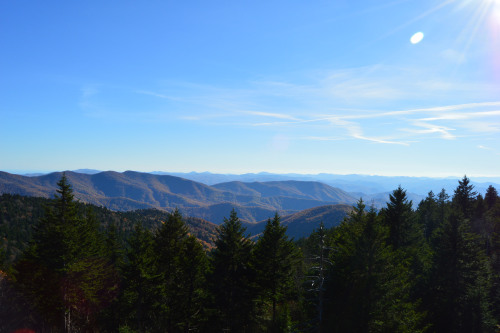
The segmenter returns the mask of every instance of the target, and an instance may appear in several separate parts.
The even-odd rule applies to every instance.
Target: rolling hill
[[[211,186],[174,176],[127,171],[122,173],[110,171],[95,173],[80,173],[67,171],[66,176],[73,187],[75,198],[83,202],[105,207],[117,211],[125,211],[154,208],[165,210],[179,208],[184,215],[202,218],[219,225],[234,207],[244,221],[255,222],[271,217],[277,212],[282,216],[310,208],[332,204],[354,204],[357,199],[346,192],[318,182],[306,181],[282,181],[245,183],[241,182],[222,183]],[[58,172],[40,176],[29,177],[0,172],[0,193],[6,193],[49,198],[53,196],[62,173]]]
[[[331,228],[340,224],[344,218],[351,210],[352,206],[341,204],[335,205],[328,205],[311,208],[282,217],[281,221],[283,225],[287,226],[287,235],[296,239],[310,235],[314,230],[319,228],[320,223],[323,222],[326,228]],[[251,235],[257,235],[264,230],[267,220],[268,219],[255,223],[246,223],[245,226]]]

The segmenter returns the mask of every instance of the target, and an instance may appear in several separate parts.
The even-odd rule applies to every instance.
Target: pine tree
[[[492,331],[494,326],[488,296],[490,279],[487,259],[477,242],[477,236],[471,233],[468,220],[463,218],[461,213],[453,213],[445,223],[436,243],[435,253],[427,303],[428,313],[435,332],[485,332]]]
[[[231,212],[229,219],[224,218],[224,223],[219,226],[218,235],[215,241],[215,248],[211,254],[211,271],[210,280],[211,292],[213,296],[215,313],[211,327],[213,331],[224,329],[233,332],[243,332],[250,326],[254,312],[254,291],[252,287],[254,276],[250,263],[253,243],[244,234],[246,229],[243,227],[234,209]]]
[[[299,254],[293,243],[286,234],[286,227],[280,224],[280,218],[277,212],[273,220],[268,219],[266,226],[262,235],[257,242],[254,248],[254,265],[256,273],[256,284],[262,301],[271,303],[271,320],[269,327],[271,332],[278,332],[279,325],[277,316],[278,310],[277,306],[292,298],[296,288],[294,279],[294,275],[299,258]]]
[[[181,253],[179,282],[181,282],[180,287],[180,302],[179,306],[176,310],[180,315],[180,320],[178,324],[179,332],[183,332],[187,333],[199,329],[206,322],[206,306],[207,302],[206,273],[208,266],[208,260],[205,252],[199,240],[191,235],[185,239]]]
[[[498,199],[499,199],[497,190],[491,185],[490,184],[485,195],[485,199],[487,207],[488,210],[492,208],[498,201]]]
[[[333,264],[327,286],[327,297],[329,302],[324,316],[323,331],[328,332],[416,332],[420,331],[422,315],[417,311],[415,303],[411,302],[408,263],[400,257],[401,252],[394,252],[391,246],[386,243],[388,229],[380,220],[375,211],[371,209],[368,213],[363,214],[361,220],[357,219],[358,214],[351,215],[338,227],[334,230],[330,246],[332,250],[331,260]]]
[[[423,226],[424,230],[424,235],[427,240],[430,239],[434,231],[439,225],[439,220],[438,203],[434,194],[431,190],[425,199],[420,202],[417,211],[417,215],[419,220],[419,224]]]
[[[407,199],[406,195],[406,191],[399,186],[389,197],[390,201],[387,203],[387,207],[383,209],[382,214],[384,218],[384,223],[389,227],[389,243],[396,250],[407,246],[413,242],[418,235],[418,230],[416,230],[416,226],[413,209],[412,208],[412,202]]]
[[[156,259],[153,244],[153,236],[150,231],[137,224],[129,241],[129,249],[127,255],[127,261],[123,268],[124,282],[124,290],[122,298],[123,310],[126,319],[126,324],[140,332],[154,331],[159,325],[160,317],[155,310],[157,299],[160,276],[156,272]]]
[[[162,328],[169,332],[178,332],[187,331],[199,324],[201,319],[201,313],[204,294],[203,290],[205,278],[206,262],[206,257],[201,244],[192,236],[188,236],[188,228],[177,208],[173,213],[169,214],[167,219],[156,232],[154,237],[155,253],[157,257],[157,271],[160,277],[159,305],[158,311],[163,319]]]
[[[57,183],[58,187],[56,196],[50,205],[46,207],[45,216],[36,226],[33,241],[25,253],[23,259],[17,264],[18,280],[26,292],[53,327],[63,329],[68,332],[71,328],[71,315],[72,309],[68,305],[68,295],[63,287],[64,278],[70,267],[76,260],[75,256],[78,251],[76,248],[78,235],[76,229],[81,220],[77,215],[77,210],[71,187],[64,173],[61,180]]]
[[[470,179],[465,176],[460,181],[459,179],[459,184],[455,190],[454,195],[452,201],[455,207],[462,213],[465,218],[471,218],[473,211],[473,205],[477,194],[474,190],[474,185],[470,184]]]
[[[104,237],[104,242],[103,247],[104,257],[109,264],[109,266],[114,268],[117,275],[116,283],[114,290],[116,297],[109,302],[104,308],[99,317],[100,327],[106,332],[117,332],[123,319],[120,312],[122,295],[121,280],[122,272],[121,270],[124,266],[124,252],[125,254],[124,246],[120,241],[118,229],[115,223],[110,223],[107,228]]]
[[[69,332],[79,329],[90,329],[95,327],[97,316],[102,306],[116,296],[114,292],[117,276],[114,270],[102,256],[102,237],[98,230],[98,223],[91,211],[87,211],[83,216],[78,213],[78,208],[73,195],[71,187],[64,173],[58,184],[57,195],[47,208],[45,216],[36,227],[32,243],[17,266],[17,279],[39,310],[53,326],[57,330],[63,330]]]
[[[180,288],[178,279],[180,274],[180,267],[179,263],[184,241],[188,233],[188,229],[183,220],[181,215],[177,209],[173,213],[169,214],[167,220],[163,222],[159,229],[155,232],[154,241],[155,254],[157,258],[157,268],[160,279],[159,308],[163,322],[161,327],[166,331],[173,332],[175,325],[178,321],[176,315],[180,300],[179,294]]]
[[[449,211],[449,196],[446,192],[444,188],[443,188],[438,195],[437,203],[438,205],[439,224],[443,224],[448,215]]]
[[[492,274],[492,284],[490,294],[491,295],[493,314],[494,318],[500,318],[500,201],[496,199],[496,204],[489,209],[486,214],[486,224],[488,225],[489,235],[486,252],[489,258]]]

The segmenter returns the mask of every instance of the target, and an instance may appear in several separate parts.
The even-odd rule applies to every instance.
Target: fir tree
[[[155,234],[154,241],[155,254],[157,259],[157,269],[160,279],[159,307],[159,312],[163,319],[162,328],[166,331],[173,332],[176,324],[179,320],[176,316],[180,300],[179,294],[181,291],[179,278],[180,274],[180,257],[183,247],[185,238],[187,237],[188,229],[183,220],[181,215],[178,210],[174,210],[162,224]]]
[[[417,211],[418,218],[420,225],[422,225],[424,229],[424,235],[427,240],[430,239],[434,231],[439,225],[438,203],[434,194],[431,190],[425,199],[420,202]]]
[[[394,252],[391,247],[386,243],[388,228],[382,224],[375,211],[371,209],[368,213],[363,214],[361,220],[357,219],[358,214],[352,214],[338,227],[333,232],[332,239],[329,247],[333,247],[331,258],[333,264],[326,291],[328,300],[327,310],[324,316],[323,331],[334,332],[417,332],[421,330],[421,323],[422,315],[416,310],[416,304],[412,303],[410,297],[411,286],[409,282],[409,270],[407,262],[400,257],[401,252]]]
[[[201,313],[204,297],[203,287],[204,287],[206,264],[206,257],[201,244],[192,236],[188,236],[188,229],[179,211],[175,210],[160,227],[155,234],[154,240],[155,252],[157,259],[157,271],[159,275],[159,307],[158,311],[163,319],[162,328],[169,332],[186,332],[200,324],[201,318]]]
[[[122,298],[123,311],[127,319],[126,324],[140,332],[154,331],[159,326],[160,316],[155,311],[157,301],[158,287],[160,276],[156,272],[156,266],[153,242],[153,236],[151,232],[145,229],[139,224],[137,224],[129,241],[129,249],[127,255],[127,262],[124,266],[123,270],[124,280],[124,290]]]
[[[473,211],[473,204],[475,200],[477,194],[474,190],[474,185],[470,184],[470,179],[465,176],[460,181],[459,179],[459,184],[455,190],[454,195],[452,201],[455,207],[462,213],[465,218],[471,218]]]
[[[62,330],[69,332],[79,329],[90,329],[95,328],[96,318],[102,306],[116,296],[114,292],[117,278],[115,271],[102,256],[102,238],[98,230],[98,223],[91,211],[87,211],[84,216],[79,215],[70,184],[64,173],[58,184],[57,194],[46,210],[45,216],[36,227],[32,243],[17,266],[17,279],[39,310],[53,326],[54,330]]]
[[[271,332],[277,332],[277,328],[279,327],[277,315],[277,306],[292,298],[296,288],[294,284],[294,275],[299,257],[297,250],[294,244],[286,234],[286,227],[280,224],[280,218],[277,212],[273,220],[268,219],[266,226],[262,235],[257,242],[254,248],[254,265],[256,273],[256,283],[262,301],[271,303],[271,321],[269,326]]]
[[[487,207],[488,210],[492,208],[498,201],[498,193],[496,189],[491,185],[490,184],[485,195],[485,199]]]
[[[494,323],[491,315],[488,295],[490,279],[488,265],[486,257],[478,245],[476,236],[470,232],[469,222],[459,213],[453,213],[445,223],[436,242],[436,246],[427,306],[434,332],[485,332],[492,331]]]
[[[413,242],[418,233],[415,222],[414,215],[412,208],[412,202],[407,200],[406,191],[399,186],[389,197],[390,201],[387,203],[387,207],[383,209],[382,213],[385,223],[389,229],[389,244],[393,246],[394,249],[399,249],[407,246]]]
[[[179,281],[180,281],[179,292],[180,302],[176,310],[179,314],[178,331],[187,333],[195,330],[199,330],[206,321],[207,290],[206,285],[206,273],[208,266],[208,262],[206,254],[200,241],[191,235],[185,239],[181,253]]]
[[[250,263],[253,243],[245,236],[245,229],[242,225],[234,209],[231,212],[229,219],[224,218],[224,223],[219,227],[218,236],[215,242],[215,248],[211,254],[211,261],[212,271],[210,277],[210,284],[213,297],[215,314],[211,328],[215,331],[225,329],[231,332],[243,332],[250,326],[254,311],[253,301],[254,297],[254,291],[252,287],[254,276]]]

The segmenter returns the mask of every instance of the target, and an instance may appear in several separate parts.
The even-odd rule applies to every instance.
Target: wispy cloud
[[[149,111],[128,109],[122,111],[110,108],[98,114],[119,118],[121,113],[128,119],[156,119],[160,121],[178,120],[188,122],[197,122],[209,126],[241,126],[251,128],[259,127],[291,132],[294,137],[306,140],[357,140],[383,144],[407,146],[425,139],[453,140],[470,136],[483,137],[500,132],[500,101],[487,100],[485,92],[490,88],[471,82],[461,82],[457,80],[447,80],[430,72],[423,74],[413,68],[396,68],[384,64],[356,68],[314,72],[281,79],[249,81],[233,87],[180,82],[164,82],[155,89],[138,89],[120,92],[126,94],[132,92],[138,95],[151,96],[151,100],[145,99]],[[96,89],[88,88],[82,91],[82,100],[88,101],[96,97]],[[454,101],[458,95],[464,101],[477,100],[472,103],[444,103],[452,96]],[[431,98],[433,105],[426,101],[428,96],[442,96],[442,100]],[[136,105],[142,105],[142,98]]]
[[[239,111],[240,113],[250,115],[264,117],[276,118],[281,119],[298,120],[297,118],[290,115],[278,113],[263,112],[257,111]]]
[[[448,140],[456,139],[455,135],[451,134],[451,131],[454,131],[455,129],[443,126],[427,123],[420,121],[416,121],[412,124],[419,128],[424,128],[422,129],[401,129],[404,131],[415,134],[439,134],[441,138]]]
[[[152,96],[164,99],[172,100],[176,101],[181,100],[180,98],[165,94],[148,91],[141,90],[137,90],[136,93],[146,95]]]

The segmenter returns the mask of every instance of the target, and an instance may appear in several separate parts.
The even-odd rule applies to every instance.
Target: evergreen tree
[[[156,311],[157,296],[159,292],[158,288],[160,277],[156,272],[156,258],[154,253],[153,240],[153,236],[150,231],[137,224],[129,241],[129,249],[127,255],[127,261],[123,268],[124,282],[124,290],[122,298],[123,311],[127,320],[126,324],[140,332],[155,332],[159,325],[160,317]]]
[[[496,189],[491,185],[490,184],[485,195],[485,199],[487,207],[488,210],[494,207],[494,206],[498,200],[498,193]]]
[[[417,211],[418,218],[419,224],[423,226],[424,230],[424,235],[427,240],[430,239],[434,231],[439,225],[439,220],[438,203],[434,194],[431,190],[425,199],[420,202]]]
[[[406,191],[399,186],[389,197],[390,201],[387,203],[387,207],[382,210],[382,214],[384,219],[384,223],[389,227],[389,243],[396,250],[409,245],[418,237],[418,230],[416,229],[416,225],[412,208],[412,202],[407,200]]]
[[[477,192],[474,191],[474,185],[470,184],[470,179],[465,176],[460,181],[459,179],[459,184],[455,190],[454,195],[452,201],[455,207],[462,213],[465,218],[471,218],[473,211],[473,206]]]
[[[443,188],[438,195],[437,203],[438,205],[439,224],[443,224],[448,215],[449,211],[449,196]]]
[[[179,306],[176,310],[179,314],[180,319],[178,324],[179,332],[183,332],[187,333],[195,330],[199,330],[206,320],[207,291],[206,284],[206,273],[208,266],[208,259],[201,243],[193,236],[191,235],[186,238],[181,254],[180,267],[180,274],[178,279],[180,282],[180,302]]]
[[[200,323],[204,294],[203,290],[205,280],[204,276],[206,268],[206,257],[201,244],[192,236],[188,236],[188,229],[179,211],[176,209],[161,226],[155,234],[154,242],[157,259],[157,270],[160,278],[159,306],[159,312],[163,320],[161,328],[169,332],[177,332],[188,331]]]
[[[101,306],[112,298],[116,275],[113,269],[101,258],[102,252],[102,239],[98,230],[98,223],[90,210],[83,216],[79,215],[70,184],[64,173],[58,184],[57,193],[54,200],[47,206],[45,216],[36,227],[33,241],[25,253],[23,258],[16,266],[18,272],[17,279],[27,294],[52,326],[54,330],[62,330],[69,332],[79,329],[91,329],[95,324],[96,318]]]
[[[124,257],[124,247],[121,242],[119,234],[118,229],[115,223],[110,223],[107,228],[104,240],[104,251],[105,255],[109,260],[112,265],[118,268],[122,267],[124,263],[123,261]]]
[[[103,246],[104,257],[108,263],[108,266],[114,268],[116,275],[116,283],[114,287],[114,291],[115,297],[108,302],[99,316],[100,327],[106,332],[114,332],[118,331],[120,324],[123,320],[121,317],[120,309],[123,290],[121,283],[122,283],[122,269],[124,265],[124,245],[120,242],[119,233],[115,223],[113,222],[107,226]]]
[[[486,220],[490,230],[490,237],[487,249],[487,252],[492,270],[492,285],[490,295],[491,295],[493,314],[494,318],[500,318],[500,202],[497,200],[496,204],[486,213]]]
[[[333,248],[331,259],[333,264],[327,286],[327,292],[328,303],[323,325],[323,331],[328,332],[416,332],[420,331],[422,315],[416,310],[416,304],[411,302],[408,265],[386,242],[388,230],[381,222],[375,211],[371,209],[368,213],[363,214],[361,220],[355,218],[360,214],[352,214],[338,227],[334,230],[330,246]]]
[[[155,233],[154,242],[155,254],[157,258],[157,267],[160,278],[160,287],[161,291],[159,295],[159,312],[163,321],[161,326],[165,331],[174,332],[174,328],[180,319],[176,317],[180,299],[179,295],[181,291],[178,279],[180,275],[180,257],[183,247],[185,238],[187,237],[188,229],[183,220],[181,214],[176,210],[170,214],[166,220]]]
[[[427,304],[428,312],[432,325],[432,330],[436,332],[487,332],[493,330],[494,322],[491,315],[488,297],[490,278],[487,260],[477,243],[477,236],[471,233],[468,220],[463,218],[461,212],[452,214],[443,227],[436,243],[435,253]]]
[[[211,262],[212,270],[210,278],[211,291],[213,296],[215,313],[210,329],[214,331],[219,331],[223,329],[233,332],[243,332],[250,326],[254,312],[254,292],[252,285],[254,277],[254,273],[250,265],[251,257],[251,252],[253,244],[244,234],[246,229],[243,227],[234,209],[231,212],[229,219],[224,218],[224,223],[219,226],[218,236],[215,242],[215,248],[211,254]]]
[[[256,273],[256,282],[261,301],[271,303],[271,321],[269,325],[269,332],[278,332],[279,325],[277,316],[278,310],[277,306],[292,298],[296,290],[294,278],[297,265],[299,258],[299,254],[293,243],[286,234],[286,226],[281,225],[279,216],[277,212],[273,220],[268,219],[266,226],[262,235],[257,242],[254,248],[254,265]]]

